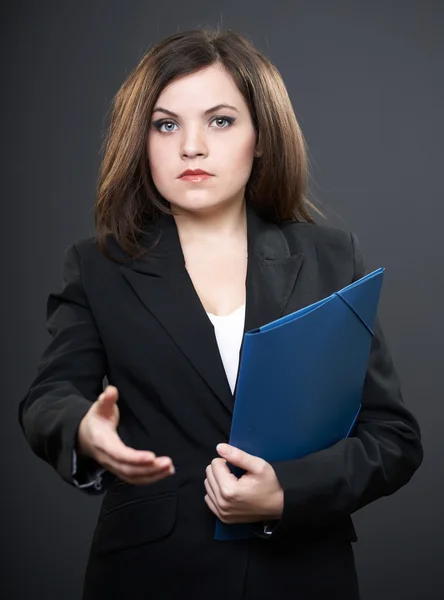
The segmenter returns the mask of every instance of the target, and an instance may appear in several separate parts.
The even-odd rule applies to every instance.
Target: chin
[[[210,200],[202,198],[191,198],[189,199],[181,199],[181,201],[177,201],[171,200],[170,203],[172,208],[179,211],[182,210],[188,212],[199,212],[201,213],[208,212],[233,205],[233,200],[229,198],[220,200]],[[240,203],[240,200],[235,201]]]

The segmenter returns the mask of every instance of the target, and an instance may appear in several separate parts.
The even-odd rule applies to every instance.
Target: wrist
[[[78,455],[83,457],[92,458],[92,454],[86,441],[87,440],[87,436],[85,432],[86,424],[85,417],[83,417],[78,428],[76,438],[75,445],[76,451]]]
[[[281,518],[283,512],[284,504],[284,494],[283,489],[279,489],[273,496],[273,500],[271,504],[270,510],[267,514],[267,521],[278,520]]]

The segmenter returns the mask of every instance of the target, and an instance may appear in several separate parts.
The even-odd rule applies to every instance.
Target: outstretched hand
[[[109,385],[92,405],[80,423],[77,438],[77,448],[79,453],[91,457],[109,471],[130,484],[143,485],[153,483],[175,473],[171,458],[167,457],[157,457],[153,452],[137,450],[127,446],[123,443],[117,432],[117,427],[119,420],[119,410],[117,404],[119,393],[115,386]]]

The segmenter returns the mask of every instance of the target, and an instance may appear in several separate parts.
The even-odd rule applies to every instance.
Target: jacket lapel
[[[246,287],[246,315],[244,333],[283,316],[287,304],[292,292],[303,261],[303,253],[291,254],[286,238],[279,226],[262,220],[254,210],[249,207],[247,213],[248,241],[248,263]]]
[[[134,260],[127,265],[119,268],[143,304],[164,328],[203,379],[231,413],[233,409],[234,401],[219,352],[212,324],[203,307],[187,272],[178,234],[174,219],[164,215],[157,221],[157,228],[145,234],[142,243],[148,249],[160,233],[159,241],[143,260]],[[247,209],[248,246],[249,250],[246,285],[246,312],[244,332],[253,329],[282,316],[295,283],[302,261],[302,254],[291,255],[284,235],[278,226],[263,221],[251,207]]]

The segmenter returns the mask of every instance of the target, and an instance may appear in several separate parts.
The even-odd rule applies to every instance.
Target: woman
[[[37,375],[20,407],[20,422],[33,451],[55,468],[64,480],[90,493],[105,493],[89,556],[83,599],[211,599],[328,598],[357,599],[359,595],[351,543],[357,540],[350,513],[406,484],[423,460],[418,423],[403,404],[399,383],[381,329],[377,322],[362,398],[362,408],[352,436],[327,449],[294,461],[270,463],[222,443],[228,440],[243,333],[331,294],[365,274],[361,255],[353,234],[314,224],[305,195],[306,163],[304,144],[286,89],[278,72],[245,38],[232,32],[198,29],[169,37],[150,49],[116,95],[96,203],[97,236],[69,246],[64,259],[64,285],[48,297],[47,328],[54,338],[43,354]],[[216,516],[226,523],[255,523],[254,539],[226,542],[213,540]],[[247,470],[239,480],[229,472],[226,461]]]

